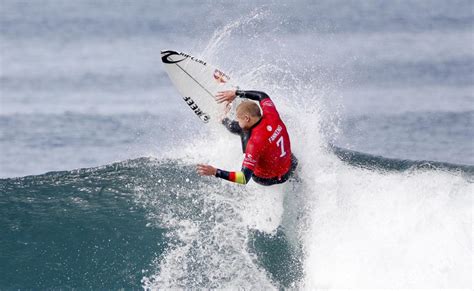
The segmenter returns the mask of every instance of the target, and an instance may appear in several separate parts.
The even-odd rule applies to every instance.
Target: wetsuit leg
[[[291,161],[292,165],[291,163],[290,174],[289,179],[291,180],[300,181],[300,177],[299,177],[297,169],[298,165],[298,160],[292,153]]]
[[[296,170],[298,165],[298,161],[296,157],[292,154],[291,161],[291,166],[287,173],[282,176],[283,177],[277,178],[279,177],[271,178],[263,178],[253,175],[252,177],[255,182],[259,184],[267,186],[271,185],[280,184],[285,182],[289,179],[291,178],[295,178],[295,180],[299,180],[298,179],[296,175]]]

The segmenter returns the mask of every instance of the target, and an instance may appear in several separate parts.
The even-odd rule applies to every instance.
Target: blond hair
[[[261,112],[259,107],[255,102],[249,101],[243,101],[243,102],[239,104],[236,110],[237,115],[241,115],[246,113],[253,117],[261,117]]]

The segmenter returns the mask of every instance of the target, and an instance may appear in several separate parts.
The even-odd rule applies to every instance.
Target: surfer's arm
[[[242,98],[247,98],[252,100],[259,101],[260,106],[264,115],[279,115],[273,102],[267,94],[263,92],[259,91],[250,91],[236,90],[236,96],[238,96]]]
[[[227,130],[234,134],[240,134],[242,133],[242,129],[239,125],[237,121],[234,121],[226,117],[222,120],[222,124],[227,128]]]
[[[257,101],[259,101],[260,106],[264,115],[266,114],[269,115],[273,114],[274,115],[279,115],[273,102],[267,94],[263,92],[250,90],[251,91],[239,90],[230,90],[226,91],[217,92],[216,99],[217,103],[227,102],[231,102],[238,96],[241,98],[245,98]]]
[[[241,171],[230,172],[225,170],[217,169],[216,172],[215,177],[221,178],[229,181],[241,184],[247,184],[250,180],[252,176],[253,172],[253,171],[245,167],[242,167]]]
[[[228,90],[226,91],[221,91],[216,94],[216,101],[219,103],[228,102],[232,102],[237,96],[241,98],[245,98],[257,101],[262,101],[268,99],[270,99],[268,95],[265,92],[249,90],[250,91],[242,90]]]
[[[240,90],[236,90],[235,92],[236,96],[238,96],[242,98],[245,98],[257,101],[261,101],[269,97],[265,92],[257,91],[250,91]]]
[[[219,169],[216,168],[210,165],[202,164],[197,164],[197,171],[200,175],[205,176],[209,176],[213,175],[216,177],[224,179],[233,182],[241,184],[247,184],[250,180],[253,174],[253,171],[244,166],[242,167],[241,171],[231,172]]]

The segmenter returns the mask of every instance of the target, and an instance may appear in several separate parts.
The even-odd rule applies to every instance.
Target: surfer
[[[236,109],[236,121],[232,121],[225,117],[222,122],[230,132],[240,135],[242,144],[242,149],[245,155],[242,165],[241,171],[230,172],[216,168],[210,165],[200,164],[197,166],[197,170],[200,175],[209,176],[213,175],[220,178],[233,182],[243,184],[247,184],[251,178],[256,182],[262,185],[271,185],[285,183],[292,175],[297,166],[297,160],[292,153],[289,136],[285,126],[278,113],[273,102],[266,93],[258,91],[229,90],[220,92],[215,96],[218,103],[231,102],[238,96],[242,98],[247,98],[253,100],[258,101],[263,112],[263,116],[259,107],[255,102],[249,101],[242,102]]]

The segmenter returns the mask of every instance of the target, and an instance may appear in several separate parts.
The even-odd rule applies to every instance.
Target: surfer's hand
[[[228,102],[232,102],[236,97],[236,90],[228,90],[226,91],[221,91],[216,94],[216,101],[219,103]]]
[[[214,176],[216,173],[217,169],[209,165],[202,164],[198,164],[197,167],[197,171],[199,175],[206,176]]]

